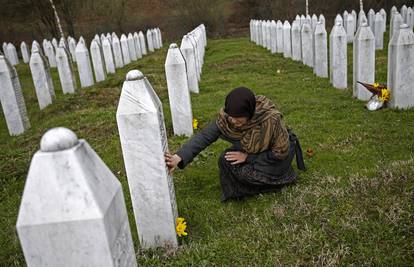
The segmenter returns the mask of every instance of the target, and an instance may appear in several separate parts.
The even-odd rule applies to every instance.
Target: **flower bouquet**
[[[390,97],[390,90],[385,86],[387,85],[377,83],[371,84],[363,83],[358,81],[358,83],[362,85],[373,94],[366,105],[366,108],[371,111],[374,111],[380,109],[385,106],[385,104],[389,101]]]

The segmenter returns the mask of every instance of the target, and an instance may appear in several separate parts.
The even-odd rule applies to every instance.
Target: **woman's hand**
[[[168,152],[167,151],[164,155],[165,157],[165,161],[170,173],[174,170],[181,161],[182,160],[181,157],[176,154],[174,154],[174,155]]]
[[[228,161],[232,161],[231,164],[233,165],[243,163],[246,161],[248,154],[238,151],[230,151],[225,154],[225,159]]]

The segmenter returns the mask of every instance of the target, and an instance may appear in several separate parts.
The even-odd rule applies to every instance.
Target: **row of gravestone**
[[[285,21],[281,29],[281,22],[250,20],[251,41],[263,46],[273,53],[283,53],[284,57],[293,59],[313,68],[315,74],[320,77],[328,77],[328,50],[327,35],[324,25],[324,18],[321,14],[318,22],[314,23],[314,29],[311,17],[301,19],[298,15],[291,28],[289,21]],[[402,16],[397,12],[391,12],[391,27],[394,33],[389,43],[388,56],[388,86],[391,90],[390,108],[409,108],[414,106],[414,91],[412,87],[414,80],[414,34],[411,27],[403,23]],[[372,96],[358,81],[374,84],[375,72],[375,50],[381,48],[376,45],[376,38],[383,40],[383,35],[385,31],[381,17],[378,21],[378,29],[376,37],[372,32],[364,12],[360,11],[358,18],[358,28],[353,40],[353,96],[362,100],[367,100]],[[329,37],[329,50],[330,80],[334,87],[342,89],[347,88],[347,44],[350,35],[344,30],[342,17],[338,15]]]
[[[66,40],[62,37],[58,45],[54,37],[52,41],[44,40],[41,48],[37,40],[32,43],[31,54],[25,42],[20,43],[24,63],[29,63],[40,110],[51,104],[56,95],[50,71],[51,67],[57,68],[63,93],[74,93],[77,88],[76,76],[73,67],[73,62],[76,62],[82,88],[92,86],[96,82],[104,81],[109,73],[115,73],[117,68],[121,68],[133,61],[141,58],[146,54],[162,47],[162,40],[160,28],[147,30],[147,43],[142,32],[126,35],[122,34],[120,41],[115,33],[95,37],[91,42],[89,51],[84,40],[81,36],[78,43],[71,36]],[[5,56],[0,54],[0,99],[10,135],[17,135],[23,133],[30,125],[18,76],[14,65],[19,64],[18,55],[14,45],[10,43],[2,46]]]
[[[67,128],[54,128],[45,133],[40,142],[40,149],[32,158],[21,202],[16,228],[25,258],[28,266],[136,266],[137,264],[122,188],[118,180],[85,140],[78,140],[77,135]],[[164,119],[162,104],[147,78],[137,69],[128,72],[122,88],[116,116],[124,161],[141,249],[161,247],[176,248],[178,244],[175,227],[178,213],[175,197],[173,179],[165,164],[164,153],[168,151],[168,143]],[[195,68],[192,73],[200,73],[206,44],[205,25],[201,25],[183,37],[180,50],[175,44],[170,45],[165,66],[167,80],[171,79],[170,73],[183,78],[168,84],[169,95],[180,90],[189,92],[188,68]],[[186,63],[190,60],[195,63],[191,66]]]

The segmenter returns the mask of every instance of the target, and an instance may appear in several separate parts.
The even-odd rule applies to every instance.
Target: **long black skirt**
[[[247,163],[232,165],[231,162],[225,159],[225,153],[229,151],[234,151],[234,149],[227,149],[220,155],[218,162],[220,173],[220,180],[222,191],[221,201],[226,201],[232,199],[239,200],[246,196],[250,196],[268,192],[277,192],[284,186],[295,182],[298,176],[290,165],[282,175],[275,176],[254,169],[252,163]]]

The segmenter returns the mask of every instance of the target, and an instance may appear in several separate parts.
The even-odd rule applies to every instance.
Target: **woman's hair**
[[[252,118],[255,112],[256,102],[256,98],[253,92],[249,89],[245,87],[239,87],[232,90],[226,97],[224,110],[229,116],[234,117],[245,117]]]

